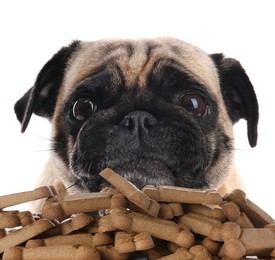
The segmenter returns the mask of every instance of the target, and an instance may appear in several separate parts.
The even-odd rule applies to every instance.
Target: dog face
[[[258,104],[253,88],[248,77],[238,61],[225,57],[221,54],[208,55],[198,48],[179,40],[170,38],[158,38],[150,40],[107,40],[91,42],[74,42],[70,45],[61,49],[41,70],[34,85],[15,105],[15,111],[24,131],[28,124],[32,113],[48,118],[52,125],[53,150],[50,161],[52,174],[47,168],[44,174],[48,175],[48,183],[54,182],[56,177],[68,184],[73,182],[78,188],[93,191],[97,191],[105,187],[106,183],[99,176],[100,171],[108,166],[141,188],[146,185],[172,185],[200,189],[221,187],[232,173],[234,144],[233,143],[233,124],[243,117],[248,123],[248,139],[252,147],[256,145],[257,138]]]

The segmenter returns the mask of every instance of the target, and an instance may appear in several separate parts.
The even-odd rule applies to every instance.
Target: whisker
[[[74,182],[74,183],[64,189],[67,190],[71,188],[72,188],[72,187],[77,185],[77,181]]]
[[[54,140],[50,138],[45,137],[35,133],[33,135],[37,137],[50,142],[54,142]]]
[[[26,151],[21,152],[23,153],[37,153],[50,152],[55,150],[53,149],[40,149],[42,150],[38,150]]]

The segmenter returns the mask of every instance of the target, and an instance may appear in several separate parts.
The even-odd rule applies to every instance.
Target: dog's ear
[[[230,58],[226,58],[221,54],[212,54],[211,56],[215,63],[218,70],[219,75],[220,79],[221,90],[225,104],[227,108],[228,113],[233,123],[235,123],[242,118],[247,120],[247,131],[249,143],[251,147],[256,146],[257,142],[257,128],[259,115],[257,98],[252,85],[245,71],[237,60]]]
[[[21,124],[21,130],[23,133],[26,129],[33,113],[37,115],[51,119],[54,111],[57,98],[64,74],[67,63],[71,56],[79,45],[79,41],[74,41],[68,46],[64,47],[55,54],[44,66],[39,73],[34,84],[16,103],[14,107],[15,112],[17,117]]]

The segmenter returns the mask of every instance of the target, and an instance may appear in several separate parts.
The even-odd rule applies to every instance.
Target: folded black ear
[[[15,112],[17,117],[21,124],[21,130],[23,133],[26,129],[33,113],[37,115],[51,119],[54,111],[57,98],[59,91],[63,78],[68,61],[71,56],[79,45],[79,41],[74,41],[74,42],[58,51],[44,66],[39,73],[36,79],[34,86],[29,89],[16,103],[14,107]]]
[[[212,54],[211,56],[215,63],[217,67],[219,73],[221,89],[225,104],[227,108],[228,113],[233,123],[235,123],[242,118],[247,120],[247,125],[248,139],[251,147],[255,147],[257,143],[257,128],[259,116],[258,107],[258,103],[256,95],[253,87],[245,71],[237,60],[230,58],[226,58],[221,54]]]

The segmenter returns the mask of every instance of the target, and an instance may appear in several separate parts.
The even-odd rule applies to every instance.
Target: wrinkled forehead
[[[148,75],[154,70],[155,74],[168,64],[172,64],[189,75],[192,78],[201,84],[207,86],[207,89],[215,95],[219,95],[219,81],[215,66],[208,54],[207,54],[200,49],[183,41],[171,38],[158,38],[151,40],[106,40],[91,42],[81,42],[80,47],[72,57],[67,67],[63,84],[64,95],[69,94],[77,84],[101,68],[105,67],[112,71],[114,69],[113,78],[114,81],[122,74],[126,87],[137,86],[142,87],[146,86]]]

